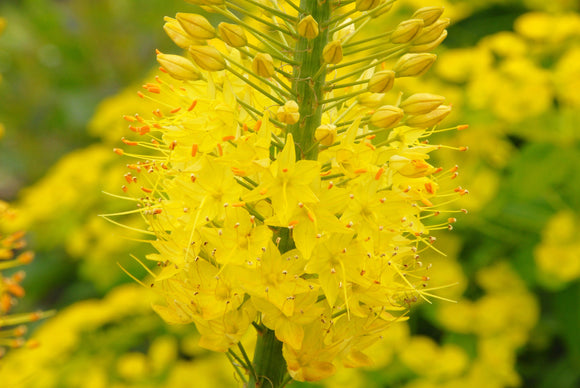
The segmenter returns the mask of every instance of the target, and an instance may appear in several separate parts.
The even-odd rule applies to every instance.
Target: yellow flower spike
[[[424,53],[420,53],[418,54],[406,54],[401,57],[396,63],[393,68],[393,71],[395,71],[397,77],[414,77],[419,76],[427,72],[428,70],[438,57],[434,54]]]
[[[404,111],[400,108],[395,106],[389,105],[384,105],[377,109],[373,114],[370,119],[370,121],[374,126],[385,129],[390,128],[396,125],[402,119],[404,115]]]
[[[424,25],[423,19],[410,19],[402,22],[398,25],[392,33],[390,37],[391,42],[397,44],[402,44],[407,43],[411,41],[418,36],[422,29]]]
[[[336,132],[336,126],[329,124],[322,124],[316,129],[315,134],[315,139],[321,144],[325,146],[331,146],[335,141],[337,133]]]
[[[391,90],[394,85],[395,76],[396,76],[395,72],[391,70],[384,70],[376,73],[372,76],[368,83],[367,90],[372,93],[386,93]]]
[[[343,52],[341,43],[337,40],[334,40],[326,45],[323,50],[322,55],[325,63],[330,64],[337,64],[341,62],[343,58]]]
[[[445,97],[428,93],[418,93],[412,95],[399,104],[399,107],[403,109],[406,114],[411,115],[416,115],[425,114],[430,112],[439,106],[445,101]]]
[[[440,19],[428,26],[423,28],[416,38],[413,42],[414,45],[419,45],[429,43],[439,39],[444,30],[449,26],[450,22],[450,18],[443,18],[445,19]]]
[[[356,0],[356,4],[355,6],[358,11],[362,12],[371,10],[375,8],[380,4],[381,4],[382,0]]]
[[[305,16],[307,17],[302,18],[298,24],[297,29],[298,34],[306,39],[311,40],[317,37],[319,33],[319,29],[318,24],[315,19],[310,15]]]
[[[271,55],[266,53],[258,53],[254,58],[252,64],[252,70],[258,75],[262,77],[267,78],[272,77],[275,71],[274,66],[273,59]]]
[[[278,121],[288,124],[293,124],[297,123],[300,117],[299,108],[298,104],[292,100],[287,102],[286,102],[284,106],[280,107],[277,112],[277,117]]]
[[[199,45],[203,43],[202,41],[192,38],[182,27],[177,20],[169,17],[165,17],[164,19],[166,22],[163,27],[163,28],[166,33],[175,44],[181,48],[186,49],[192,45]]]
[[[424,20],[424,26],[426,27],[436,22],[443,13],[444,9],[445,8],[433,6],[431,7],[424,7],[417,10],[412,16],[412,18],[420,18]]]
[[[224,70],[226,66],[226,63],[222,55],[215,47],[211,46],[190,46],[188,51],[191,56],[196,64],[201,68],[208,71],[217,71]]]
[[[247,38],[243,28],[239,25],[222,22],[218,26],[219,35],[222,40],[227,44],[232,47],[243,47],[247,45]]]
[[[169,75],[178,80],[189,80],[194,81],[203,78],[200,72],[191,61],[181,56],[168,54],[159,53],[157,56],[158,63],[166,70]]]
[[[439,37],[435,40],[431,42],[423,44],[414,44],[410,47],[409,52],[410,53],[419,53],[431,51],[438,47],[446,38],[448,34],[446,29],[444,30]]]
[[[451,112],[451,106],[447,105],[440,105],[440,106],[428,113],[411,116],[406,120],[405,124],[411,127],[424,128],[429,128],[438,124]]]
[[[195,39],[205,40],[214,38],[216,35],[216,30],[209,22],[206,18],[202,16],[197,14],[185,13],[177,13],[176,18],[184,30]]]

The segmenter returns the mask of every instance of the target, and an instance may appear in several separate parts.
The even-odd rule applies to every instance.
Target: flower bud
[[[277,119],[282,122],[288,124],[293,124],[297,123],[300,117],[298,104],[295,101],[291,100],[284,104],[284,106],[279,107],[277,113]]]
[[[412,16],[412,18],[419,18],[424,20],[424,26],[428,26],[432,24],[437,21],[444,11],[444,7],[424,7],[417,10]]]
[[[428,52],[433,50],[439,46],[445,39],[447,36],[447,30],[444,30],[439,37],[439,38],[433,41],[423,44],[417,44],[419,45],[414,44],[409,48],[408,52],[411,53],[415,53]]]
[[[206,18],[202,16],[197,14],[185,13],[177,13],[176,17],[178,21],[186,32],[194,38],[199,39],[211,39],[215,37],[216,33],[215,29],[209,22]]]
[[[399,44],[407,43],[413,40],[421,31],[425,22],[421,19],[410,19],[402,22],[398,25],[392,33],[390,39],[392,43]]]
[[[449,18],[445,18],[438,20],[432,24],[422,30],[413,43],[418,45],[419,44],[423,44],[431,42],[439,38],[443,31],[449,26],[450,20]]]
[[[239,25],[222,22],[218,26],[219,34],[221,39],[227,44],[232,47],[243,47],[247,45],[247,38],[245,34],[244,29]]]
[[[335,143],[336,135],[336,126],[329,124],[321,124],[315,131],[314,135],[316,140],[322,145],[326,146],[330,146]]]
[[[412,54],[406,54],[399,58],[399,59],[392,69],[395,71],[397,77],[404,77],[419,76],[425,73],[431,66],[435,61],[437,57],[435,54],[425,53],[414,53]]]
[[[252,64],[252,68],[253,72],[262,77],[268,78],[272,76],[275,72],[273,60],[269,54],[265,53],[258,53],[254,58]]]
[[[427,128],[432,127],[440,123],[451,111],[451,106],[447,105],[441,105],[429,113],[411,116],[407,119],[405,124],[411,127],[423,128]]]
[[[343,57],[342,46],[340,41],[335,40],[330,42],[324,47],[322,55],[325,63],[328,64],[337,64],[342,61]]]
[[[385,129],[390,128],[394,126],[403,118],[404,114],[403,110],[398,107],[390,105],[384,105],[377,109],[373,114],[370,119],[370,121],[374,126]]]
[[[318,24],[314,18],[310,14],[300,20],[297,27],[297,31],[300,36],[304,37],[309,40],[313,39],[317,37],[319,33],[319,29]]]
[[[166,70],[169,75],[178,80],[198,80],[201,78],[201,74],[199,71],[191,61],[181,56],[177,55],[173,55],[161,53],[157,55],[157,60],[160,65]]]
[[[190,46],[188,51],[196,64],[201,68],[208,71],[219,71],[225,69],[226,63],[222,55],[215,47],[211,46]]]
[[[371,10],[377,7],[381,2],[381,0],[356,0],[356,10],[361,12]]]
[[[367,90],[372,93],[385,93],[389,91],[393,87],[394,83],[395,76],[395,72],[391,70],[383,70],[385,71],[380,71],[374,74],[369,80]]]
[[[399,107],[403,109],[406,114],[411,115],[420,115],[425,114],[430,112],[442,104],[446,99],[442,96],[426,93],[418,93],[412,95],[400,103]]]
[[[192,45],[198,45],[202,43],[200,40],[196,40],[185,31],[176,19],[166,17],[165,19],[166,23],[164,24],[163,28],[166,33],[175,44],[181,48],[186,49]]]

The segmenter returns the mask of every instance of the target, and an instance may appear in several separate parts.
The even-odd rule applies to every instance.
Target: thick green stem
[[[282,343],[275,336],[275,332],[266,328],[263,332],[259,332],[253,362],[257,378],[257,380],[251,376],[248,384],[248,388],[281,388],[284,382],[286,373],[286,364],[282,354]]]
[[[318,24],[319,28],[319,35],[311,41],[301,36],[297,43],[294,58],[298,65],[294,67],[292,88],[295,93],[300,110],[300,118],[299,122],[289,127],[289,132],[293,134],[297,150],[297,156],[301,159],[309,159],[313,160],[317,158],[318,148],[311,146],[315,143],[314,132],[321,122],[323,89],[326,76],[322,54],[324,48],[328,41],[329,34],[327,24],[330,17],[330,0],[301,0],[300,7],[307,15],[311,15]]]

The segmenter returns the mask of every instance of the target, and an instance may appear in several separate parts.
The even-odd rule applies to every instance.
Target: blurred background
[[[460,283],[440,293],[460,303],[436,302],[415,307],[409,322],[394,326],[384,341],[373,348],[376,366],[366,370],[342,370],[328,382],[293,386],[326,386],[430,388],[451,387],[528,387],[573,388],[580,385],[580,8],[577,0],[399,0],[385,28],[385,32],[423,5],[443,5],[452,22],[435,66],[421,79],[401,85],[404,90],[444,95],[455,109],[444,125],[470,124],[469,130],[442,134],[434,141],[457,146],[469,145],[469,152],[440,151],[432,155],[444,166],[460,165],[459,183],[471,191],[459,205],[470,212],[460,218],[453,231],[438,234],[438,246],[447,256],[430,256],[438,284]],[[211,354],[197,347],[197,336],[192,327],[167,326],[151,311],[149,295],[117,267],[117,262],[141,279],[146,273],[128,255],[143,257],[150,248],[127,239],[127,232],[97,216],[120,210],[126,205],[102,192],[119,193],[125,170],[124,162],[111,151],[127,133],[122,114],[150,114],[151,108],[135,95],[156,68],[155,49],[171,53],[179,52],[162,30],[163,16],[199,10],[181,0],[1,0],[0,5],[0,165],[0,199],[10,203],[15,215],[0,225],[2,234],[25,229],[28,247],[36,252],[36,260],[25,268],[27,277],[21,282],[27,294],[15,308],[16,312],[57,309],[55,317],[30,325],[39,348],[10,350],[0,361],[2,387],[197,387],[236,386],[233,370],[223,355]]]

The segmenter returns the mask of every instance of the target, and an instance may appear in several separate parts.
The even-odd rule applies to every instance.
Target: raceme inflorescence
[[[393,322],[406,319],[410,304],[433,296],[428,263],[422,263],[421,252],[434,248],[433,230],[451,228],[456,211],[446,205],[468,191],[453,184],[458,167],[444,168],[429,163],[430,153],[444,146],[430,144],[427,139],[432,133],[452,129],[466,129],[465,125],[444,129],[435,129],[451,110],[444,97],[430,93],[404,94],[391,91],[400,78],[422,76],[437,59],[432,52],[446,37],[449,20],[442,17],[442,7],[419,8],[411,17],[386,31],[381,23],[395,0],[318,1],[236,0],[188,0],[202,8],[205,14],[178,13],[175,18],[166,17],[165,32],[185,52],[182,56],[157,52],[161,73],[138,95],[158,105],[150,117],[125,116],[133,133],[115,152],[131,158],[120,196],[136,206],[123,214],[140,213],[147,226],[142,229],[157,252],[146,257],[158,263],[160,269],[152,272],[151,287],[166,301],[153,307],[169,323],[194,323],[200,334],[200,346],[229,355],[241,379],[257,386],[281,386],[291,380],[316,381],[334,374],[337,366],[356,367],[372,363],[363,351],[377,341]],[[252,363],[239,341],[253,326],[259,335]]]

